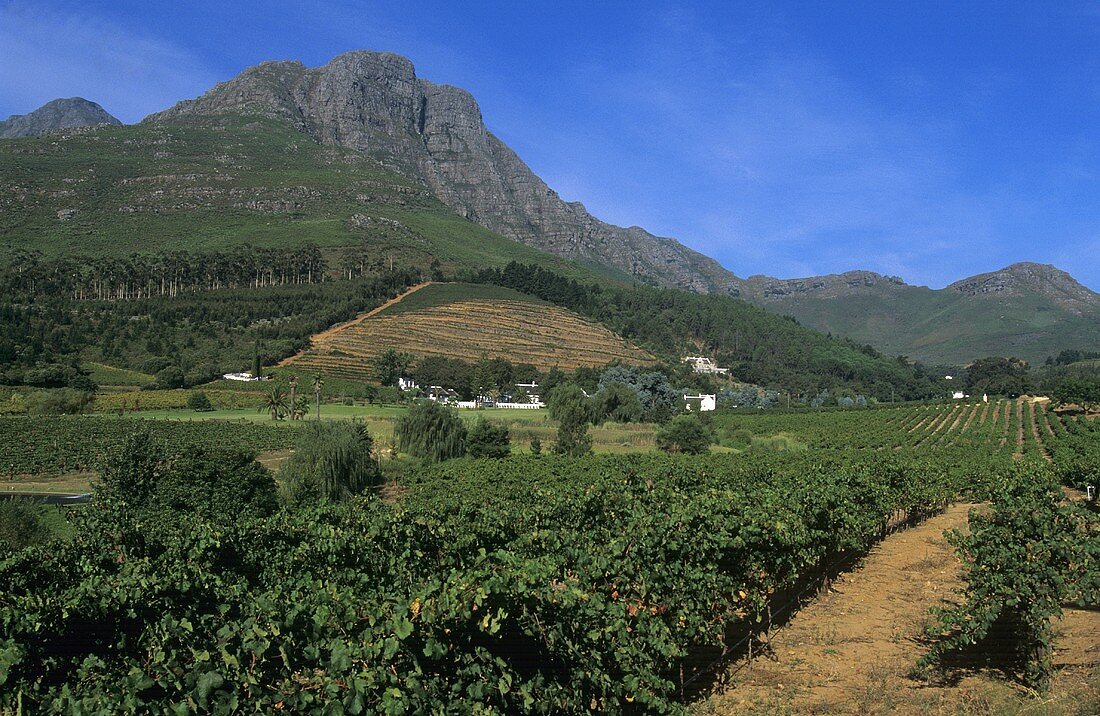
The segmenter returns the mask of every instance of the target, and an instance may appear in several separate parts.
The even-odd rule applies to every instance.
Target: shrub
[[[34,415],[73,415],[82,413],[91,403],[94,398],[92,393],[66,388],[60,389],[35,391],[24,396],[23,403],[27,413]]]
[[[201,391],[191,392],[188,397],[187,402],[188,409],[200,412],[208,412],[214,409],[207,395]]]
[[[156,389],[172,389],[184,387],[185,382],[185,376],[182,370],[176,366],[168,366],[157,372],[155,381],[151,386]]]
[[[61,535],[66,531],[67,523],[56,509],[35,501],[17,498],[7,499],[0,498],[0,554],[5,546],[11,549],[17,549],[47,542],[53,537]]]
[[[364,424],[354,421],[312,422],[305,428],[292,456],[284,465],[280,473],[283,483],[283,495],[286,502],[299,505],[321,502],[340,502],[382,483],[381,469],[373,454],[373,440]]]
[[[554,446],[554,453],[578,456],[591,453],[591,438],[587,433],[588,424],[594,417],[593,405],[577,385],[567,384],[555,388],[548,397],[548,408],[551,418],[559,422],[557,440]]]
[[[101,478],[93,493],[93,500],[99,509],[124,517],[143,517],[156,520],[161,527],[172,527],[181,513],[221,522],[233,522],[247,517],[271,515],[277,507],[277,489],[270,473],[254,459],[254,454],[242,450],[202,447],[191,448],[186,454],[173,453],[147,428],[131,434],[108,455],[101,468]]]
[[[492,458],[497,459],[506,457],[511,454],[509,430],[507,426],[490,423],[484,418],[480,418],[469,432],[467,440],[467,453],[474,458]]]
[[[394,431],[397,449],[410,455],[432,462],[436,462],[464,455],[466,451],[467,430],[461,419],[450,409],[440,404],[430,401],[415,403],[406,414],[397,420]]]
[[[670,453],[699,454],[708,452],[710,447],[714,440],[713,432],[700,419],[696,414],[677,416],[664,426],[658,429],[656,435],[657,448]]]
[[[600,390],[596,397],[598,418],[602,420],[610,420],[621,423],[638,422],[642,417],[642,405],[636,392],[626,384],[619,382],[614,382],[606,385]]]

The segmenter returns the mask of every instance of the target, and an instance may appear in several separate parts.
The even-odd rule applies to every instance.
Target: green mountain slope
[[[784,281],[755,276],[747,280],[741,296],[774,312],[787,314],[816,329],[871,344],[889,355],[905,355],[930,363],[962,364],[987,355],[1014,355],[1036,363],[1065,349],[1094,349],[1100,346],[1100,297],[1053,266],[1023,263],[959,281],[941,290],[907,285],[898,279],[865,272]]]
[[[245,244],[269,248],[293,248],[308,245],[365,252],[372,261],[427,268],[436,259],[445,269],[504,264],[511,260],[535,261],[567,274],[592,277],[594,272],[502,237],[456,215],[425,188],[385,168],[357,151],[320,145],[279,121],[222,116],[185,123],[105,127],[44,137],[0,141],[0,241],[8,252],[20,249],[41,251],[47,258],[85,254],[98,257],[172,251],[221,251]],[[597,273],[622,278],[613,270],[600,269]]]

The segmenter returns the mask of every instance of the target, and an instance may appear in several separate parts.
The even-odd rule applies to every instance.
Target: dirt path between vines
[[[732,666],[718,692],[695,706],[699,714],[967,714],[1014,713],[1038,700],[1027,697],[1022,690],[988,674],[969,674],[955,686],[933,685],[910,678],[909,671],[927,648],[919,641],[931,607],[954,601],[961,586],[961,567],[943,536],[945,529],[965,528],[970,505],[961,504],[908,530],[890,535],[850,572],[841,575],[825,593],[799,611],[791,621],[771,636],[770,654]],[[1100,681],[1097,666],[1100,662],[1100,613],[1069,609],[1057,628],[1063,633],[1056,642],[1054,687],[1042,710],[1027,712],[1049,714],[1100,713]]]

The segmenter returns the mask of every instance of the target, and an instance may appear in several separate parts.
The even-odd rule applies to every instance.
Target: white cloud
[[[166,108],[180,99],[197,96],[215,83],[216,77],[201,60],[183,48],[162,40],[89,15],[53,13],[31,8],[29,3],[13,2],[0,6],[0,114],[25,113],[54,98],[80,96],[99,103],[109,112],[125,122],[134,122],[151,112]]]

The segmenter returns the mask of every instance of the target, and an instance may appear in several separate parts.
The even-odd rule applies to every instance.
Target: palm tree
[[[269,411],[272,420],[278,420],[285,416],[289,411],[289,404],[287,394],[280,383],[275,383],[264,397],[264,402],[259,409],[259,412]]]

